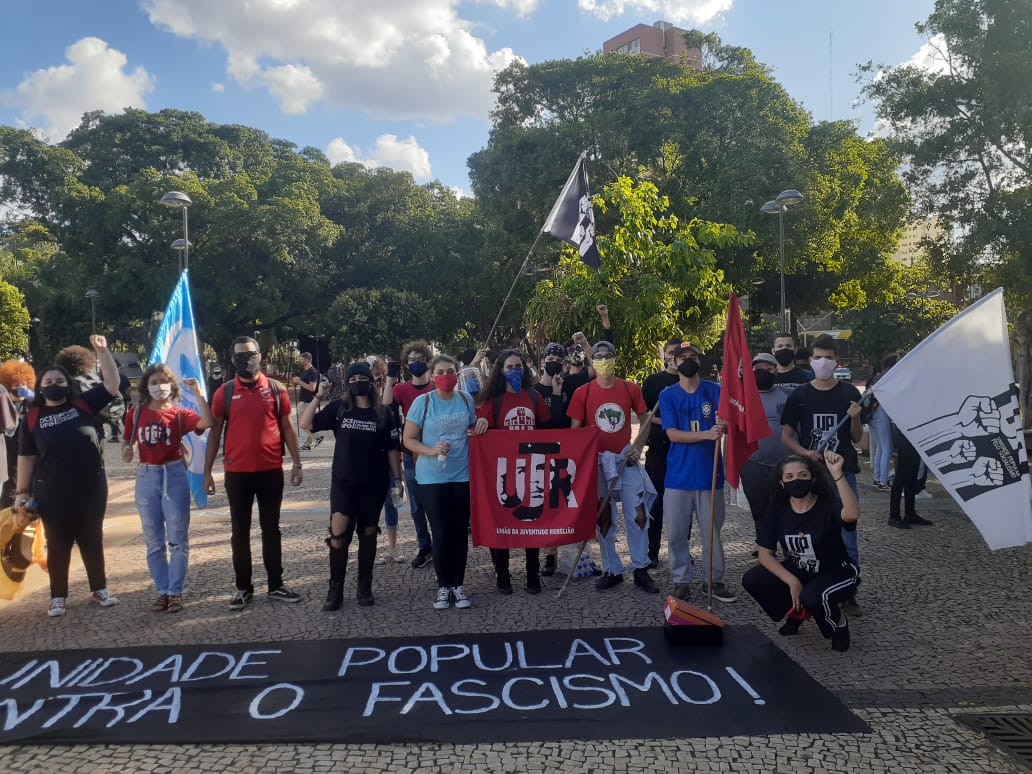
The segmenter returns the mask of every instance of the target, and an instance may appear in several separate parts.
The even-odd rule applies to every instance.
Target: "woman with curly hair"
[[[176,613],[183,611],[183,595],[189,552],[190,495],[186,465],[181,451],[184,434],[192,432],[199,434],[214,424],[210,406],[201,396],[198,381],[192,378],[184,379],[182,384],[197,396],[201,413],[176,406],[181,392],[173,371],[161,362],[147,367],[140,380],[141,403],[127,416],[122,454],[123,462],[132,461],[134,445],[138,445],[140,462],[136,474],[135,497],[147,550],[147,566],[159,594],[150,611]]]
[[[751,568],[741,580],[745,589],[774,621],[786,619],[779,631],[781,635],[795,635],[804,621],[813,616],[823,636],[831,639],[833,650],[846,651],[850,644],[848,621],[839,607],[854,595],[859,581],[858,567],[849,559],[842,536],[842,530],[855,530],[860,513],[857,499],[843,473],[843,456],[828,450],[824,454],[826,470],[812,459],[796,455],[787,456],[778,463],[772,474],[772,504],[758,525],[759,566]],[[780,563],[773,555],[779,542],[786,558]],[[828,474],[836,491],[830,491]]]
[[[119,601],[107,591],[103,545],[103,523],[107,500],[107,483],[102,452],[94,422],[96,415],[118,392],[118,371],[104,336],[92,335],[90,339],[101,361],[104,382],[81,394],[72,374],[57,364],[41,371],[38,383],[40,388],[22,424],[19,436],[16,507],[24,509],[32,500],[36,501],[47,535],[51,603],[48,616],[64,616],[72,546],[78,545],[86,571],[93,601],[103,607],[110,607]]]
[[[531,372],[524,354],[519,349],[508,349],[501,352],[495,361],[482,394],[484,400],[476,412],[479,418],[487,419],[489,429],[505,429],[515,431],[525,431],[548,427],[562,427],[563,406],[561,401],[547,402],[533,387]],[[509,595],[513,593],[509,563],[509,548],[491,548],[490,551],[496,574],[496,589],[499,594]],[[540,577],[540,548],[526,548],[525,552],[526,560],[526,590],[528,594],[539,594],[542,588]]]

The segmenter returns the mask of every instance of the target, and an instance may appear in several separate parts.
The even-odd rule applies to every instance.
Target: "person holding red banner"
[[[610,497],[620,497],[635,585],[649,593],[658,593],[658,588],[648,573],[649,558],[648,549],[649,510],[656,496],[655,489],[636,459],[619,460],[628,453],[631,434],[631,413],[637,414],[640,424],[645,425],[649,418],[641,389],[636,385],[615,376],[616,349],[609,341],[598,341],[592,349],[592,365],[597,377],[574,392],[567,412],[572,427],[596,426],[600,429],[599,440],[600,457],[598,486],[600,503],[609,492]],[[623,566],[615,545],[616,527],[610,501],[605,503],[598,520],[597,531],[604,572],[596,583],[597,590],[606,590],[623,582]]]
[[[668,556],[674,596],[685,601],[689,600],[692,569],[690,542],[693,516],[700,526],[703,567],[709,567],[712,560],[712,596],[723,602],[734,602],[738,598],[724,584],[725,558],[721,535],[725,514],[723,491],[724,472],[722,460],[717,458],[716,490],[712,488],[716,445],[726,432],[726,421],[717,415],[721,391],[721,385],[700,379],[701,351],[691,343],[683,341],[673,359],[680,381],[660,393],[659,403],[662,426],[672,444],[668,455],[664,499],[664,518],[668,528]],[[709,542],[711,513],[713,542]]]
[[[467,561],[470,518],[469,455],[468,436],[484,434],[488,425],[487,420],[476,416],[472,397],[457,389],[459,362],[450,356],[438,355],[429,363],[435,389],[416,397],[406,417],[403,445],[417,458],[415,468],[419,492],[431,527],[433,560],[438,582],[438,591],[432,606],[441,611],[453,604],[461,610],[473,605],[463,587]]]
[[[482,395],[486,398],[477,411],[478,418],[487,419],[489,429],[506,429],[515,431],[532,430],[545,427],[561,427],[564,407],[559,399],[549,405],[533,387],[529,368],[525,356],[517,349],[502,351],[495,361]],[[495,587],[500,595],[511,595],[513,591],[509,566],[509,549],[491,547],[490,551],[497,578]],[[526,548],[526,590],[528,594],[539,594],[542,588],[540,577],[540,548]]]

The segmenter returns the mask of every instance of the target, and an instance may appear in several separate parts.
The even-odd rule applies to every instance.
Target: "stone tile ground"
[[[714,607],[729,624],[753,623],[869,724],[873,733],[857,735],[692,738],[690,728],[671,740],[562,741],[533,744],[429,745],[337,745],[29,746],[0,748],[0,762],[13,771],[323,771],[390,772],[622,771],[905,772],[1016,772],[1022,770],[983,738],[951,718],[957,712],[1032,711],[1032,583],[1032,552],[1029,547],[990,553],[972,525],[933,482],[934,500],[918,501],[922,513],[937,522],[932,528],[897,531],[886,526],[887,496],[871,487],[868,467],[863,474],[860,540],[865,616],[852,621],[853,645],[848,654],[833,653],[810,625],[796,638],[781,638],[750,599]],[[25,594],[13,603],[1,603],[0,651],[385,636],[532,629],[654,625],[660,620],[661,597],[644,595],[629,583],[605,593],[596,592],[589,581],[574,581],[561,599],[554,594],[560,580],[554,577],[543,595],[496,596],[487,549],[472,550],[466,586],[475,601],[472,610],[433,611],[430,604],[435,588],[431,567],[413,571],[407,563],[376,567],[374,608],[357,608],[352,577],[343,611],[329,615],[320,610],[326,582],[326,495],[332,446],[329,442],[306,455],[306,484],[288,491],[283,524],[286,581],[306,598],[300,606],[277,605],[262,598],[263,571],[256,560],[257,602],[240,614],[226,609],[232,585],[225,496],[219,495],[193,517],[187,610],[179,616],[155,615],[147,610],[153,596],[132,499],[132,470],[115,459],[117,447],[107,448],[112,493],[106,534],[109,584],[123,604],[107,610],[90,606],[82,566],[74,559],[68,614],[62,619],[46,618],[46,579],[36,568]],[[735,586],[751,560],[753,525],[747,511],[730,506],[724,532],[729,585]],[[402,510],[400,545],[408,557],[415,553],[411,524]],[[518,551],[513,560],[514,584],[523,581]],[[671,585],[663,567],[654,575],[665,592]]]

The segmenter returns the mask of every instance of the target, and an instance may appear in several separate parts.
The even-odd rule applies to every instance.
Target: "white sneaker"
[[[403,563],[406,561],[405,557],[397,553],[393,555],[392,554],[392,558],[395,563]]]
[[[63,616],[66,610],[65,605],[65,598],[61,597],[52,598],[50,606],[47,612],[48,616],[55,617]]]
[[[471,608],[472,602],[465,592],[463,586],[458,586],[451,589],[451,593],[453,597],[456,608],[461,609]]]
[[[444,587],[440,587],[433,603],[434,609],[439,610],[447,609],[450,605],[451,601],[451,589]]]
[[[92,593],[91,597],[93,601],[104,607],[109,607],[118,604],[119,600],[108,592],[106,588]]]
[[[915,499],[919,499],[923,500],[934,499],[934,497],[931,493],[926,490],[923,490],[915,494]]]
[[[387,561],[386,557],[382,554],[378,555],[374,561],[374,564],[379,565],[386,565]]]

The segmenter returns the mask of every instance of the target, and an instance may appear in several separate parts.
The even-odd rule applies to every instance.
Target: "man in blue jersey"
[[[724,585],[725,558],[720,534],[725,514],[723,494],[723,465],[717,458],[716,492],[712,488],[716,446],[725,432],[726,422],[716,415],[720,397],[720,385],[700,379],[701,351],[689,342],[682,342],[674,354],[674,365],[678,373],[678,382],[660,392],[659,402],[662,427],[671,443],[667,459],[664,500],[664,519],[668,527],[669,564],[674,596],[684,600],[689,600],[692,575],[690,540],[693,516],[700,526],[704,578],[707,573],[710,560],[710,518],[713,513],[712,596],[724,602],[735,602],[736,596]]]

